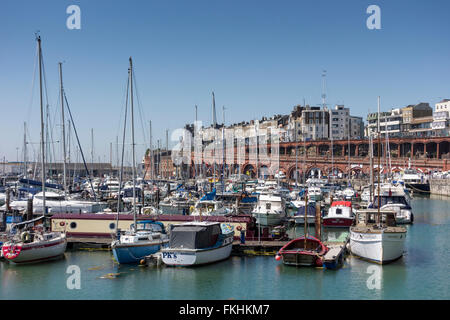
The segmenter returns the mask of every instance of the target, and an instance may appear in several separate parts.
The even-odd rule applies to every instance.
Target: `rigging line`
[[[143,134],[144,141],[148,141],[147,138],[146,133],[147,135],[147,131],[144,126],[143,120],[145,117],[145,113],[141,105],[141,102],[137,84],[135,73],[134,69],[133,72],[133,76],[134,86],[136,94],[137,101],[138,105],[138,111],[139,111],[141,127]]]
[[[27,112],[28,117],[27,118],[27,123],[30,123],[31,113],[32,105],[34,94],[34,90],[35,84],[36,74],[38,59],[38,52],[39,54],[38,46],[36,46],[36,55],[34,61],[34,65],[32,81],[31,90],[31,94]]]
[[[88,179],[93,193],[94,199],[96,202],[97,200],[94,188],[93,187],[90,173],[87,167],[87,166],[84,155],[79,139],[75,124],[73,120],[72,114],[67,99],[65,92],[63,92],[64,97],[66,104],[67,109],[71,120],[73,129],[76,137],[79,148],[83,161]]]
[[[117,126],[116,137],[118,137],[120,132],[121,132],[123,122],[122,115],[124,112],[124,108],[126,108],[126,103],[127,99],[128,89],[123,93],[122,100],[122,107],[119,118],[119,121]],[[126,87],[128,88],[129,84],[129,80],[128,78]]]

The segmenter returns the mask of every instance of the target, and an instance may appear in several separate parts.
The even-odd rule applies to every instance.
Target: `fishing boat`
[[[43,226],[44,218],[46,217],[42,216],[38,218],[13,225],[12,228],[16,233],[13,238],[3,243],[2,250],[3,257],[8,261],[15,264],[35,263],[60,258],[64,255],[67,243],[67,241],[64,233],[56,232],[47,232]]]
[[[170,231],[170,242],[168,247],[161,250],[162,260],[167,266],[194,266],[207,264],[227,259],[231,254],[234,230],[229,224],[223,224],[216,222],[202,221],[204,222],[190,222],[181,224],[173,225]]]
[[[258,224],[262,226],[271,226],[280,224],[282,220],[286,215],[285,210],[285,200],[279,195],[275,193],[264,193],[259,195],[257,203],[251,214],[256,218]]]
[[[118,263],[123,264],[138,263],[146,256],[156,253],[162,248],[168,245],[169,241],[168,235],[166,233],[163,223],[151,220],[143,220],[137,221],[136,227],[132,223],[130,230],[123,232],[119,231],[117,240],[115,240],[111,243],[111,247],[114,257]]]
[[[298,266],[318,267],[322,266],[323,262],[323,256],[327,253],[328,249],[320,240],[314,237],[310,236],[304,236],[296,239],[292,240],[282,247],[278,252],[275,258],[277,261],[282,260],[283,264],[287,265]]]
[[[352,209],[352,203],[349,201],[334,201],[328,211],[328,213],[323,219],[323,225],[327,227],[342,227],[349,228],[353,223],[355,216]]]
[[[406,237],[406,229],[397,225],[394,211],[381,211],[381,197],[377,197],[377,209],[359,210],[356,215],[356,224],[350,227],[350,252],[355,255],[372,262],[383,264],[394,261],[402,257],[404,249],[404,245]],[[380,170],[378,170],[377,194],[381,195]],[[379,129],[380,107],[380,97],[378,97],[378,127]],[[378,150],[380,150],[380,133],[378,130]],[[380,168],[380,152],[378,152],[378,168]]]
[[[394,261],[402,257],[404,250],[404,245],[406,237],[406,229],[402,227],[397,226],[395,218],[395,212],[391,211],[380,211],[376,209],[359,210],[356,215],[356,225],[350,228],[350,251],[352,254],[375,263],[384,264]]]

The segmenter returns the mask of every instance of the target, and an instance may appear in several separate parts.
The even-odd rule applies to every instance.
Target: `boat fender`
[[[21,239],[23,242],[27,242],[30,241],[30,236],[29,232],[25,231],[24,232],[23,231],[21,235]]]
[[[193,212],[194,208],[194,206],[190,206],[189,210],[191,214]]]

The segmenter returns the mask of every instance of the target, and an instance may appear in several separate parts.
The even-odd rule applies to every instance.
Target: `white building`
[[[345,108],[344,105],[336,105],[334,109],[330,110],[331,134],[333,140],[343,140],[348,139],[349,135],[350,119],[350,113],[349,108]]]
[[[329,138],[329,111],[325,110],[320,110],[320,107],[311,107],[307,106],[302,112],[301,121],[301,132],[302,130],[301,140],[305,139],[308,140],[320,140]],[[300,138],[297,134],[298,140],[300,140]]]
[[[450,136],[450,99],[444,99],[442,102],[436,103],[435,107],[435,111],[433,115],[433,121],[431,125],[434,135],[439,136]]]

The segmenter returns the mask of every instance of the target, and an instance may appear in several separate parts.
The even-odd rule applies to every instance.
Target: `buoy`
[[[277,254],[275,257],[276,262],[277,261],[280,261],[281,260],[281,256]]]
[[[141,259],[140,262],[141,265],[144,265],[145,263],[145,259]]]

